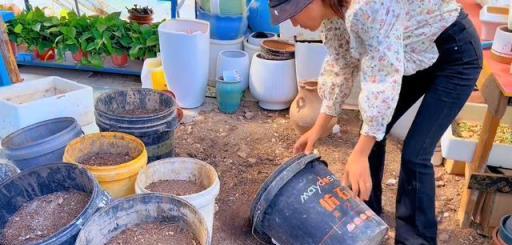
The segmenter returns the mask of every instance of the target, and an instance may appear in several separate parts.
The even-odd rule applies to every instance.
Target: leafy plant
[[[142,60],[149,57],[155,57],[159,50],[158,27],[158,23],[151,25],[141,25],[134,23],[129,24],[130,29],[129,36],[131,39],[131,47],[129,51],[129,57],[135,60],[140,59]]]
[[[33,11],[27,12],[22,12],[11,24],[11,28],[8,28],[10,39],[14,41],[18,44],[27,44],[30,49],[37,49],[40,53],[44,53],[49,49],[54,48],[55,40],[59,34],[60,19],[54,16],[50,17],[45,16],[43,10],[39,8],[35,8]]]
[[[153,9],[148,7],[149,6],[141,7],[143,6],[139,7],[137,4],[133,4],[135,5],[131,8],[127,8],[128,12],[130,15],[139,16],[148,16],[153,14]]]
[[[69,12],[67,16],[61,19],[61,26],[59,27],[59,31],[60,35],[56,38],[55,43],[58,52],[57,52],[61,61],[64,59],[66,51],[70,51],[72,53],[76,53],[80,51],[85,52],[86,49],[89,42],[93,41],[90,32],[90,26],[89,19],[86,15],[79,16],[73,12]]]

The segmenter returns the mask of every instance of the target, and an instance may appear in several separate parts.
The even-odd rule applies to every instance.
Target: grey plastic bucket
[[[50,163],[61,162],[65,148],[70,141],[83,135],[83,133],[77,121],[71,117],[63,117],[44,121],[25,127],[14,132],[7,136],[2,140],[1,144],[5,152],[5,156],[15,164],[22,171],[28,169]]]
[[[71,223],[64,227],[55,234],[38,243],[38,245],[70,245],[75,244],[76,237],[83,225],[99,208],[104,206],[109,203],[111,199],[109,195],[101,189],[98,183],[90,173],[85,169],[73,164],[63,163],[59,163],[39,167],[24,171],[8,179],[0,185],[0,230],[3,230],[10,217],[24,204],[38,197],[57,192],[75,190],[91,194],[89,202],[81,213]]]
[[[105,244],[124,230],[133,226],[146,223],[160,222],[177,223],[184,224],[194,236],[200,244],[197,245],[209,245],[208,236],[208,229],[205,221],[197,209],[183,199],[175,196],[151,193],[136,195],[115,201],[107,207],[99,211],[85,224],[76,241],[76,245],[101,245]],[[171,240],[168,244],[172,244]]]

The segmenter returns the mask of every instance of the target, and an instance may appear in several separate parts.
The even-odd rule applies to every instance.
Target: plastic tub
[[[133,226],[145,223],[159,222],[180,223],[185,224],[198,241],[200,245],[209,245],[208,236],[208,230],[203,217],[200,214],[192,205],[179,197],[163,195],[152,193],[138,195],[115,201],[110,205],[97,213],[85,224],[76,241],[76,245],[101,245],[105,244],[111,239],[124,230]],[[173,244],[170,240],[169,244]]]
[[[204,218],[208,228],[210,236],[209,240],[211,241],[211,236],[213,228],[215,209],[215,201],[220,189],[220,182],[216,170],[210,165],[200,160],[189,158],[170,158],[160,160],[152,163],[139,173],[135,186],[136,193],[149,193],[150,191],[144,188],[150,184],[162,180],[192,180],[200,184],[205,188],[201,192],[180,197],[191,203],[196,208],[197,208]]]
[[[381,218],[377,215],[351,192],[348,188],[341,185],[332,172],[328,170],[326,163],[314,155],[300,155],[291,159],[279,167],[264,183],[258,193],[251,209],[252,225],[252,230],[257,239],[265,243],[286,244],[380,244],[387,233],[388,227]]]
[[[37,123],[21,129],[9,135],[2,140],[1,144],[4,149],[6,157],[14,163],[20,170],[24,170],[50,163],[62,161],[62,158],[66,145],[74,139],[80,137],[83,133],[80,127],[75,119],[70,117],[52,119]]]
[[[105,93],[98,97],[95,107],[96,111],[96,122],[101,132],[120,132],[129,134],[137,137],[143,141],[148,152],[149,162],[174,156],[175,152],[174,141],[174,136],[175,130],[179,125],[178,109],[174,98],[168,94],[150,89],[129,89]],[[138,114],[133,112],[133,110],[142,112]]]
[[[134,186],[137,174],[147,165],[147,153],[143,143],[135,137],[124,133],[95,133],[97,134],[86,135],[71,142],[67,147],[64,154],[64,161],[82,166],[91,172],[97,179],[102,187],[109,192],[112,197],[117,198],[127,196],[135,193]],[[96,153],[123,153],[128,152],[134,158],[131,161],[111,166],[93,166],[80,164],[80,160],[85,156]]]
[[[96,211],[110,202],[110,198],[108,194],[102,190],[94,178],[86,169],[70,164],[61,163],[57,164],[48,165],[24,171],[8,180],[0,185],[0,231],[4,228],[9,218],[24,204],[38,197],[57,192],[73,190],[84,192],[91,195],[89,202],[79,216],[74,219],[70,224],[64,227],[58,232],[39,243],[39,245],[70,245],[74,244],[77,236],[84,223],[91,218]]]
[[[196,14],[198,19],[206,21],[210,23],[210,38],[218,40],[233,40],[238,39],[244,36],[247,30],[248,24],[246,15],[234,16],[228,16],[212,15],[205,11],[199,7],[196,7]]]
[[[210,48],[209,44],[210,26],[208,22],[197,20],[191,20],[175,19],[173,20],[168,20],[159,25],[158,30],[162,62],[169,88],[175,93],[178,105],[183,108],[195,108],[203,104],[207,89],[209,62],[208,56]]]

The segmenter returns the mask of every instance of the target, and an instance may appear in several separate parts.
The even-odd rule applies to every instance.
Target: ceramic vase
[[[491,57],[497,61],[501,63],[508,64],[512,63],[512,32],[507,29],[509,28],[505,25],[499,26],[496,32],[493,44],[491,50]]]
[[[204,101],[207,88],[208,78],[210,42],[209,41],[209,23],[204,21],[196,20],[174,19],[163,22],[158,28],[160,48],[160,55],[168,84],[168,87],[172,89],[176,96],[176,100],[179,106],[183,108],[195,108],[201,106]]]
[[[255,55],[261,51],[261,47],[256,45],[254,45],[248,42],[248,39],[245,39],[243,43],[243,50],[247,52],[249,56],[250,62],[251,63],[254,56]]]
[[[226,80],[222,79],[222,77],[217,78],[216,91],[216,95],[219,108],[220,111],[227,114],[231,114],[236,113],[240,107],[243,88],[240,81],[232,80],[234,81]]]
[[[248,43],[260,47],[263,41],[265,40],[272,39],[276,38],[276,34],[271,32],[253,32],[255,33],[251,33],[248,37]]]
[[[252,96],[259,101],[258,102],[261,107],[268,110],[282,110],[288,108],[297,94],[296,76],[295,69],[295,63],[294,59],[286,60],[267,60],[261,57],[261,53],[257,53],[253,58],[251,65],[249,86]]]
[[[218,77],[217,74],[217,62],[219,53],[226,50],[242,50],[242,43],[244,39],[243,37],[238,39],[232,40],[220,40],[210,39],[210,43],[209,64],[209,69],[208,78],[210,86],[215,86]]]
[[[217,77],[222,76],[223,71],[228,70],[232,70],[237,71],[240,75],[241,81],[240,79],[240,84],[243,90],[247,89],[249,85],[249,70],[250,66],[249,59],[249,55],[245,51],[237,50],[227,50],[219,53],[217,61],[217,67],[216,71]]]
[[[318,82],[314,81],[309,81],[301,83],[297,96],[292,103],[289,110],[290,120],[291,125],[294,127],[298,134],[303,134],[313,127],[316,121],[321,109],[322,101],[318,93]],[[326,129],[322,135],[322,138],[330,134],[332,130],[336,123],[336,119],[333,119],[330,123],[328,129]]]
[[[252,31],[259,32],[268,32],[279,33],[279,25],[272,25],[271,18],[271,14],[269,4],[269,0],[252,0],[249,5],[248,13],[249,11],[248,22],[250,27]]]

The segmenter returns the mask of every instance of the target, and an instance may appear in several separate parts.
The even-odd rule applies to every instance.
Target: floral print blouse
[[[359,97],[359,107],[363,120],[362,135],[374,136],[379,141],[383,139],[387,125],[390,121],[397,103],[403,75],[413,75],[417,71],[425,69],[432,65],[438,57],[438,52],[434,42],[441,32],[455,21],[460,11],[460,7],[455,0],[353,0],[351,5],[346,14],[345,22],[339,18],[324,21],[322,29],[322,35],[329,54],[324,63],[319,80],[319,93],[323,101],[321,111],[329,115],[336,116],[340,114],[344,102],[350,94],[354,82],[358,82],[362,85]]]

